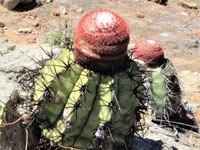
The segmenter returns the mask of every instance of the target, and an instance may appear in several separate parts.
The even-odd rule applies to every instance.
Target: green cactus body
[[[150,85],[154,102],[155,106],[156,114],[157,117],[161,117],[163,114],[165,117],[169,117],[176,113],[179,107],[181,98],[181,92],[178,79],[174,68],[171,62],[167,59],[166,59],[165,63],[163,63],[160,67],[152,68],[147,67],[147,75],[149,79],[151,84]]]
[[[143,85],[144,81],[141,72],[139,72],[135,62],[128,60],[124,62],[123,71],[118,71],[112,74],[105,74],[98,72],[91,71],[80,66],[75,62],[73,54],[65,48],[59,55],[58,57],[47,61],[44,67],[40,70],[40,74],[35,81],[35,93],[34,98],[38,103],[38,114],[43,131],[43,135],[55,144],[61,142],[63,146],[72,147],[83,149],[96,149],[99,147],[107,145],[111,142],[115,142],[123,144],[126,136],[130,134],[131,129],[134,125],[138,118],[136,108],[143,106],[140,102],[148,97],[145,93],[146,87]]]

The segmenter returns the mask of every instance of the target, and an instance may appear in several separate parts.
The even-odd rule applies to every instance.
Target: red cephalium
[[[162,48],[160,47],[158,43],[152,40],[148,39],[143,39],[145,40],[142,40],[136,43],[136,44],[133,49],[133,53],[132,54],[134,58],[142,61],[146,64],[150,66],[156,66],[158,65],[163,61],[164,57],[164,52]]]
[[[114,68],[118,66],[123,63],[125,57],[127,52],[127,48],[129,41],[129,29],[128,25],[123,18],[111,11],[107,10],[97,10],[89,13],[84,16],[80,21],[76,29],[75,36],[74,47],[74,51],[75,59],[80,63],[88,66],[97,70],[106,70]]]

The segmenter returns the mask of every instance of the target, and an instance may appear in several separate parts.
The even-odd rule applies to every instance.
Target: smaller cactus
[[[132,58],[136,60],[139,64],[145,64],[147,67],[147,71],[146,73],[149,79],[155,106],[156,114],[157,117],[165,117],[165,119],[169,120],[169,117],[176,113],[179,110],[181,102],[181,90],[179,84],[178,78],[174,67],[172,63],[169,59],[165,58],[164,57],[164,52],[157,42],[154,41],[149,39],[145,39],[136,43],[133,49],[132,50]]]

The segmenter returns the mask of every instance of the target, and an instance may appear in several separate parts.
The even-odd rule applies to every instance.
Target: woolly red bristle
[[[128,25],[124,20],[124,19],[115,13],[111,11],[107,10],[97,10],[89,13],[84,16],[80,21],[76,29],[75,35],[74,48],[74,52],[75,58],[79,63],[90,66],[96,70],[107,70],[119,66],[123,62],[127,52],[127,48],[129,41],[129,29]]]
[[[133,51],[132,55],[134,58],[142,61],[146,64],[150,66],[156,66],[160,64],[160,62],[162,62],[164,58],[164,52],[162,48],[160,47],[158,43],[152,40],[148,39],[143,39],[145,40],[142,40],[136,43],[133,49]]]

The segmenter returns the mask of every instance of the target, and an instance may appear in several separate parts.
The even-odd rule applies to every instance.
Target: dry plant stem
[[[13,125],[17,123],[21,120],[26,117],[25,115],[25,117],[21,117],[16,120],[16,121],[9,123],[5,124],[1,124],[0,127],[5,127]]]
[[[25,128],[26,136],[26,137],[25,150],[27,150],[28,146],[28,132],[27,128]]]
[[[68,147],[63,146],[61,143],[58,143],[58,146],[61,148],[69,150],[81,150],[79,149]]]
[[[19,118],[15,121],[10,123],[5,124],[1,124],[0,127],[5,127],[13,125],[17,123],[21,120],[23,119],[27,119],[30,118],[30,115],[25,115],[27,116],[23,116]]]

